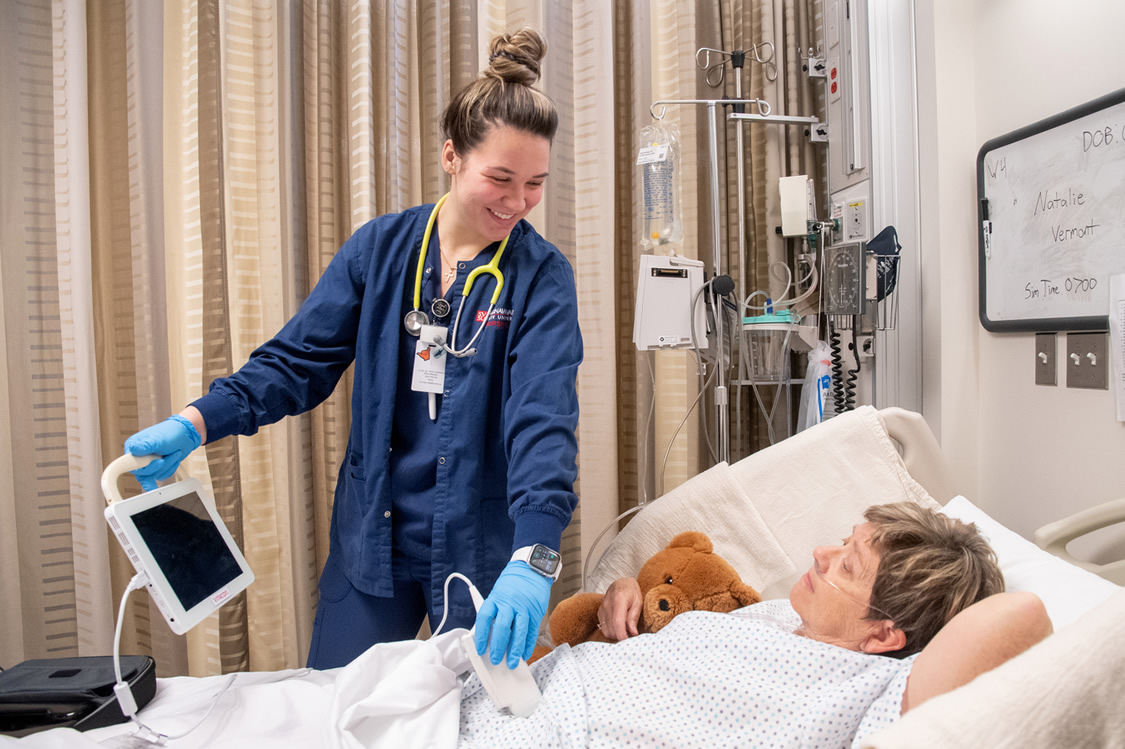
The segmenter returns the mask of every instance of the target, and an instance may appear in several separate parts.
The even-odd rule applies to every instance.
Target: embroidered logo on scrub
[[[513,310],[497,307],[492,310],[491,316],[488,316],[487,310],[478,310],[476,314],[476,323],[484,322],[487,316],[487,327],[508,327],[513,315]]]

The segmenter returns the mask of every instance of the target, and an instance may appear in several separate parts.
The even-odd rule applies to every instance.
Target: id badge
[[[447,357],[445,346],[447,338],[447,328],[433,325],[423,325],[420,331],[413,360],[414,364],[411,388],[414,392],[442,393],[444,389],[445,368]]]

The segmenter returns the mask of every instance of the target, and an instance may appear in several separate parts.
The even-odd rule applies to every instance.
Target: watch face
[[[551,576],[558,570],[561,559],[560,554],[541,544],[534,546],[528,561],[529,565],[541,571],[546,575]]]

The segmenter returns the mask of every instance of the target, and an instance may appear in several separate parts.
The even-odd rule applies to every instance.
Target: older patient
[[[470,681],[462,694],[459,747],[660,745],[681,747],[746,746],[855,747],[923,701],[961,685],[1037,643],[1052,631],[1042,602],[1032,594],[1007,592],[993,552],[974,527],[915,504],[872,506],[842,545],[814,549],[812,567],[794,584],[787,600],[764,601],[729,613],[684,612],[657,633],[634,636],[642,601],[635,580],[621,579],[612,584],[601,609],[603,631],[620,642],[560,646],[531,667],[543,694],[536,712],[523,721],[504,717]]]
[[[901,658],[919,653],[911,669],[901,703],[903,713],[927,699],[954,688],[1025,650],[1053,631],[1039,597],[1029,593],[1003,593],[1004,581],[994,553],[974,527],[911,502],[871,506],[865,513],[865,520],[838,546],[815,548],[812,567],[792,587],[788,601],[799,620],[795,634],[853,651]],[[643,598],[635,580],[626,577],[611,584],[599,613],[600,629],[613,641],[635,636]]]

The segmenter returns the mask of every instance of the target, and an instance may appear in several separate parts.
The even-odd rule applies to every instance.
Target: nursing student
[[[336,485],[327,562],[322,573],[308,665],[320,669],[345,665],[375,643],[413,638],[427,615],[433,628],[445,612],[444,582],[453,571],[469,577],[486,598],[478,614],[463,584],[450,585],[446,627],[476,627],[478,651],[512,667],[530,655],[559,569],[561,535],[575,507],[577,399],[576,374],[582,355],[573,272],[564,256],[523,219],[542,199],[558,117],[551,100],[534,87],[547,44],[536,32],[524,29],[491,41],[489,69],[454,97],[442,116],[441,166],[450,176],[450,192],[437,202],[370,220],[342,246],[296,315],[234,374],[212,382],[208,393],[176,415],[130,437],[124,445],[129,454],[165,456],[134,472],[146,489],[171,476],[184,457],[197,446],[235,434],[250,435],[285,416],[309,411],[328,397],[349,364],[355,363],[350,440]]]

